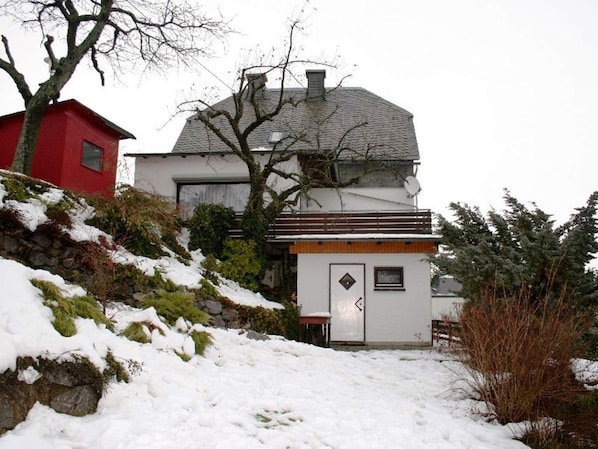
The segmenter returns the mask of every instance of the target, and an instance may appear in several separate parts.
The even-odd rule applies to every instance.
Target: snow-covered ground
[[[85,449],[281,448],[444,448],[474,449],[521,448],[526,446],[514,440],[508,427],[485,422],[471,411],[480,405],[463,397],[453,381],[458,365],[445,354],[431,350],[382,350],[342,352],[276,338],[264,341],[252,340],[238,330],[208,329],[215,341],[205,354],[184,362],[174,351],[190,352],[186,334],[161,324],[153,309],[142,311],[121,305],[112,305],[107,314],[117,322],[116,332],[132,321],[148,320],[165,329],[165,335],[146,344],[132,342],[88,320],[77,321],[78,334],[69,338],[62,337],[51,327],[51,311],[44,306],[39,293],[28,280],[32,278],[48,279],[67,289],[61,278],[39,270],[33,270],[10,260],[0,259],[0,342],[0,371],[13,367],[16,354],[66,359],[74,354],[84,354],[101,368],[108,349],[120,360],[133,362],[131,383],[110,382],[95,414],[83,417],[68,416],[38,404],[30,412],[26,421],[0,437],[0,448]],[[20,373],[22,378],[35,378],[35,372]],[[82,289],[69,287],[72,294],[80,294]]]
[[[103,370],[108,351],[130,368],[131,383],[110,381],[95,414],[81,417],[60,414],[45,406],[35,405],[24,422],[0,437],[0,449],[247,449],[256,448],[279,449],[359,449],[364,448],[511,449],[527,447],[513,439],[512,427],[485,422],[474,410],[484,409],[480,403],[467,398],[454,379],[461,366],[447,354],[433,350],[379,350],[343,352],[285,340],[279,337],[257,341],[241,331],[194,327],[212,334],[213,343],[202,356],[193,355],[194,346],[189,334],[189,324],[180,319],[174,329],[161,322],[153,309],[140,310],[117,304],[109,306],[108,315],[116,324],[115,333],[84,318],[77,321],[77,334],[66,339],[51,326],[52,312],[43,304],[41,293],[29,281],[34,278],[48,280],[60,286],[66,294],[79,295],[85,293],[81,287],[68,285],[59,277],[44,271],[31,269],[13,261],[0,258],[0,371],[14,368],[17,355],[66,360],[76,355],[83,355]],[[200,254],[194,252],[194,261],[187,267],[172,257],[154,261],[119,250],[112,256],[117,260],[135,264],[149,274],[158,269],[165,276],[182,285],[197,285],[201,278],[199,271]],[[32,228],[45,220],[44,203],[59,201],[61,193],[55,189],[42,201],[0,205],[19,209]],[[274,308],[280,306],[231,283],[224,283],[220,292],[238,303]],[[154,328],[151,343],[140,344],[116,335],[132,321],[152,322]],[[97,238],[99,231],[77,221],[72,232],[73,239]],[[596,380],[598,364],[578,361],[585,380]],[[21,380],[33,382],[39,374],[32,368],[18,374]],[[177,353],[186,353],[191,359],[186,363]],[[77,213],[82,217],[88,212],[83,208]]]

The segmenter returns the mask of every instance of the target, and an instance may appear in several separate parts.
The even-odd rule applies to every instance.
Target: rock
[[[6,236],[2,241],[2,246],[4,250],[8,253],[15,253],[19,250],[19,245],[18,241],[10,236]]]
[[[85,359],[69,362],[60,363],[55,361],[42,359],[36,361],[19,358],[17,362],[17,372],[10,370],[0,374],[0,435],[25,420],[30,408],[37,402],[51,407],[57,412],[70,414],[76,416],[81,416],[96,412],[98,402],[102,394],[104,380],[101,372]],[[32,367],[42,375],[34,380],[23,379],[22,373]]]
[[[35,268],[44,267],[54,267],[58,265],[57,260],[53,258],[49,258],[43,253],[34,253],[30,259],[31,266]]]
[[[9,403],[9,402],[0,397],[0,433],[5,429],[12,429],[14,426],[13,421],[14,423],[14,418],[13,407]]]
[[[216,315],[218,316],[213,316],[213,319],[211,324],[215,327],[222,328],[226,328],[226,324],[220,315]]]
[[[67,362],[62,364],[55,365],[51,365],[48,369],[44,371],[43,375],[44,379],[47,383],[69,387],[73,387],[81,384],[81,380],[77,378],[75,374],[70,372]]]
[[[262,334],[252,330],[247,331],[247,338],[249,339],[261,341],[266,340],[270,340],[270,338],[268,335]]]
[[[37,396],[32,386],[18,380],[15,371],[6,371],[0,375],[0,435],[6,431],[13,428],[25,419],[29,410],[37,400]]]
[[[40,233],[34,233],[31,238],[33,242],[34,242],[42,248],[46,249],[47,248],[51,247],[53,242],[49,237]]]
[[[55,411],[75,416],[82,416],[93,413],[96,411],[99,398],[98,394],[92,386],[88,385],[82,385],[67,390],[63,393],[56,396],[51,400],[50,405]]]
[[[205,305],[209,314],[212,315],[218,315],[223,312],[222,311],[223,307],[221,303],[217,301],[213,300],[207,300],[206,302],[205,300]]]
[[[224,308],[222,312],[222,316],[223,320],[227,322],[238,321],[239,317],[239,314],[237,310],[230,308]]]

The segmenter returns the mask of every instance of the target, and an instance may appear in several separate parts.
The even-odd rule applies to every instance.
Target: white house
[[[376,163],[382,168],[362,177],[358,183],[342,189],[317,187],[299,196],[296,208],[278,219],[267,239],[276,254],[296,258],[297,300],[306,322],[329,319],[331,341],[366,344],[428,344],[431,340],[431,303],[429,255],[435,253],[439,239],[432,231],[430,211],[418,209],[416,196],[420,186],[416,179],[419,152],[411,113],[362,88],[340,87],[328,90],[324,86],[325,70],[307,70],[307,88],[284,89],[282,94],[294,99],[293,104],[249,133],[249,145],[260,164],[266,164],[274,153],[286,150],[279,142],[293,135],[293,150],[302,149],[286,161],[280,170],[296,173],[312,169],[320,157],[333,150],[339,155],[330,174],[340,180],[351,178],[363,170],[364,160]],[[135,187],[169,196],[178,202],[187,217],[198,202],[220,203],[242,212],[249,190],[247,166],[205,125],[193,115],[187,121],[172,151],[161,154],[131,154],[136,158]],[[281,90],[265,87],[265,77],[254,75],[249,86],[256,88],[256,104],[265,111],[281,98]],[[268,185],[281,190],[289,186],[289,181],[272,175]],[[232,96],[214,105],[214,110],[235,110]],[[248,113],[247,124],[256,118]],[[235,138],[229,130],[224,137]],[[227,128],[223,120],[220,129]],[[250,109],[249,99],[244,99]]]

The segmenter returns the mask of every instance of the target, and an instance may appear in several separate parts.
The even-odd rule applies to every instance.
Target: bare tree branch
[[[11,53],[8,40],[6,36],[2,35],[2,42],[8,61],[0,58],[0,68],[9,75],[15,84],[24,101],[26,106],[33,95],[28,85],[24,76],[17,70],[14,58]]]
[[[156,69],[163,70],[180,64],[191,65],[199,58],[210,54],[210,44],[215,40],[222,39],[231,30],[222,18],[213,18],[204,13],[197,7],[182,0],[5,0],[0,6],[0,16],[9,16],[16,20],[24,27],[40,31],[50,63],[50,75],[35,92],[31,91],[23,74],[17,68],[6,37],[1,38],[6,59],[0,57],[0,69],[11,77],[23,99],[26,107],[24,123],[12,166],[13,170],[30,173],[41,120],[49,101],[57,99],[61,90],[73,75],[79,63],[87,56],[93,68],[100,78],[101,84],[105,84],[106,76],[104,67],[109,66],[116,72],[135,67],[139,60],[145,62],[144,70]],[[66,46],[61,54],[55,54],[54,37]]]

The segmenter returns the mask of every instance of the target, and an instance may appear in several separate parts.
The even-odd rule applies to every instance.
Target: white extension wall
[[[423,253],[402,253],[400,254],[298,254],[297,267],[297,295],[302,315],[330,311],[329,267],[331,263],[365,263],[365,342],[369,344],[429,344],[431,340],[431,310],[430,265]],[[404,275],[405,291],[374,291],[374,266],[404,266]],[[332,317],[330,326],[334,326],[334,317]]]

